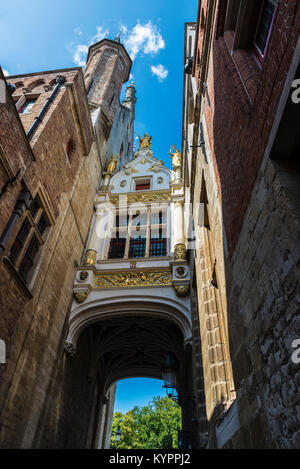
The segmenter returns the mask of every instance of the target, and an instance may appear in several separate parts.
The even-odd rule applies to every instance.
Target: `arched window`
[[[31,91],[37,88],[38,88],[42,87],[45,83],[45,81],[41,79],[37,79],[39,80],[36,80],[29,84],[28,87]]]

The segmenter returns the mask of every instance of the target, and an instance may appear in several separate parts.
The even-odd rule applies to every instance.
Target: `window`
[[[136,180],[135,183],[135,189],[136,191],[145,190],[150,190],[150,179],[145,179],[147,180]]]
[[[72,157],[75,150],[75,144],[72,138],[70,138],[67,143],[65,148],[65,152],[69,163],[71,162]]]
[[[111,239],[108,254],[108,259],[129,258],[160,257],[167,255],[167,238],[166,234],[167,226],[167,209],[161,209],[151,210],[148,208],[143,210],[134,209],[130,215],[117,214],[115,218],[115,223],[111,235]]]
[[[129,250],[129,258],[141,258],[145,257],[146,247],[146,232],[144,229],[143,231],[140,235],[140,233],[132,233],[131,236]]]
[[[33,201],[10,249],[9,256],[10,260],[25,282],[29,282],[31,278],[32,270],[35,264],[40,247],[44,243],[49,225],[50,223],[43,207],[39,196],[37,195]]]
[[[25,114],[29,112],[32,108],[34,105],[36,101],[36,99],[27,99],[23,105],[19,108],[18,112],[21,114]]]
[[[259,56],[260,60],[264,58],[268,43],[270,35],[276,9],[275,5],[270,1],[264,0],[263,4],[258,25],[256,34],[254,42],[256,50],[258,51]]]
[[[160,211],[151,214],[150,240],[150,257],[154,257],[165,256],[167,255],[166,230],[166,212]]]

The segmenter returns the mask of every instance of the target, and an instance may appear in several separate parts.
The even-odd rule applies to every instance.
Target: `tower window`
[[[19,110],[18,109],[19,114],[25,114],[29,112],[32,108],[34,105],[36,101],[36,99],[27,99],[23,105],[21,106]]]

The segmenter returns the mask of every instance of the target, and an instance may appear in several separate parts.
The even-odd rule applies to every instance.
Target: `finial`
[[[117,36],[114,40],[115,41],[120,43],[120,31]]]

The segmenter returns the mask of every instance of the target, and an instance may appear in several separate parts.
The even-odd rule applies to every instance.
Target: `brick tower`
[[[90,46],[87,59],[87,63],[84,72],[85,83],[87,91],[88,99],[91,108],[95,110],[94,122],[98,121],[99,123],[97,131],[99,140],[103,151],[103,144],[108,140],[115,116],[119,103],[122,86],[128,80],[132,62],[127,52],[124,47],[120,42],[119,36],[114,40],[104,39]]]

